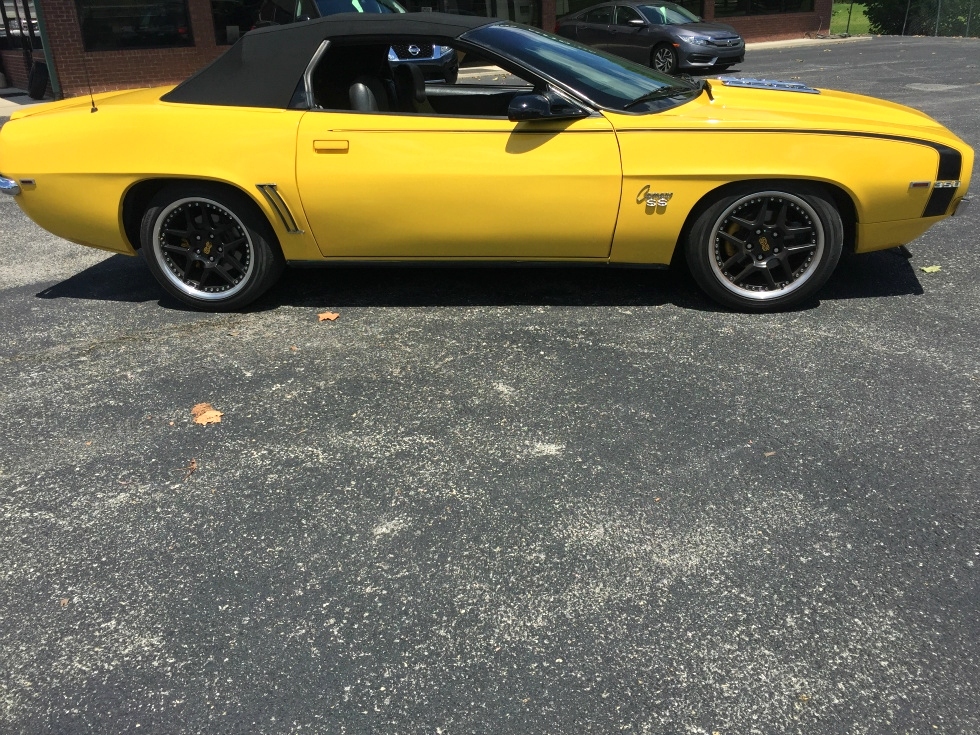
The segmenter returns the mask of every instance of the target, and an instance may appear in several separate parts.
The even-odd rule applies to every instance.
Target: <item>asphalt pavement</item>
[[[911,260],[893,251],[846,257],[819,299],[792,313],[745,316],[713,307],[682,271],[472,268],[294,270],[250,312],[222,316],[190,312],[162,294],[140,260],[77,247],[40,231],[5,197],[0,207],[0,727],[3,733],[689,733],[972,733],[980,729],[980,596],[977,489],[980,485],[980,205],[935,227],[911,246]],[[871,94],[923,109],[980,149],[980,40],[880,38],[754,50],[735,72]],[[222,413],[220,424],[196,425],[191,408],[205,401]]]

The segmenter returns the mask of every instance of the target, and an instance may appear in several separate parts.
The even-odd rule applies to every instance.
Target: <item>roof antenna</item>
[[[87,53],[83,48],[83,69],[90,97],[91,105],[90,113],[94,113],[99,110],[96,106],[88,69],[87,66]]]

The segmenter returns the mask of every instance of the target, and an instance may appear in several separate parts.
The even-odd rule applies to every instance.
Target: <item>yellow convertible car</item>
[[[288,263],[371,261],[540,262],[665,265],[682,252],[698,284],[717,302],[746,311],[787,308],[813,296],[832,273],[845,246],[861,253],[905,244],[964,205],[973,163],[971,147],[923,113],[891,103],[790,83],[732,78],[685,81],[517,23],[481,18],[422,13],[391,15],[343,15],[249,32],[224,55],[177,87],[108,93],[32,107],[15,114],[0,130],[0,185],[38,225],[67,240],[130,255],[139,250],[162,287],[191,306],[216,310],[240,309],[268,289]],[[399,59],[432,52],[454,50],[462,66],[455,82],[426,82],[418,66]]]

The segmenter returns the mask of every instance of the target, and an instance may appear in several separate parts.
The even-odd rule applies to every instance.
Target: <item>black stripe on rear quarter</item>
[[[634,129],[625,132],[701,132],[724,133],[780,133],[858,137],[891,140],[927,146],[936,150],[939,155],[939,163],[936,177],[936,181],[951,181],[960,179],[962,163],[962,154],[954,148],[933,141],[909,137],[865,132],[830,130],[786,129],[764,129],[736,128],[706,131],[702,129],[659,129],[649,128],[640,130]],[[958,188],[934,188],[921,216],[926,217],[940,216],[946,213]]]

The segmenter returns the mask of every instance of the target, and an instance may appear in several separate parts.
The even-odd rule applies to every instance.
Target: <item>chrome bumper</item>
[[[21,188],[15,180],[10,179],[0,176],[0,193],[1,193],[13,196],[20,194]]]

